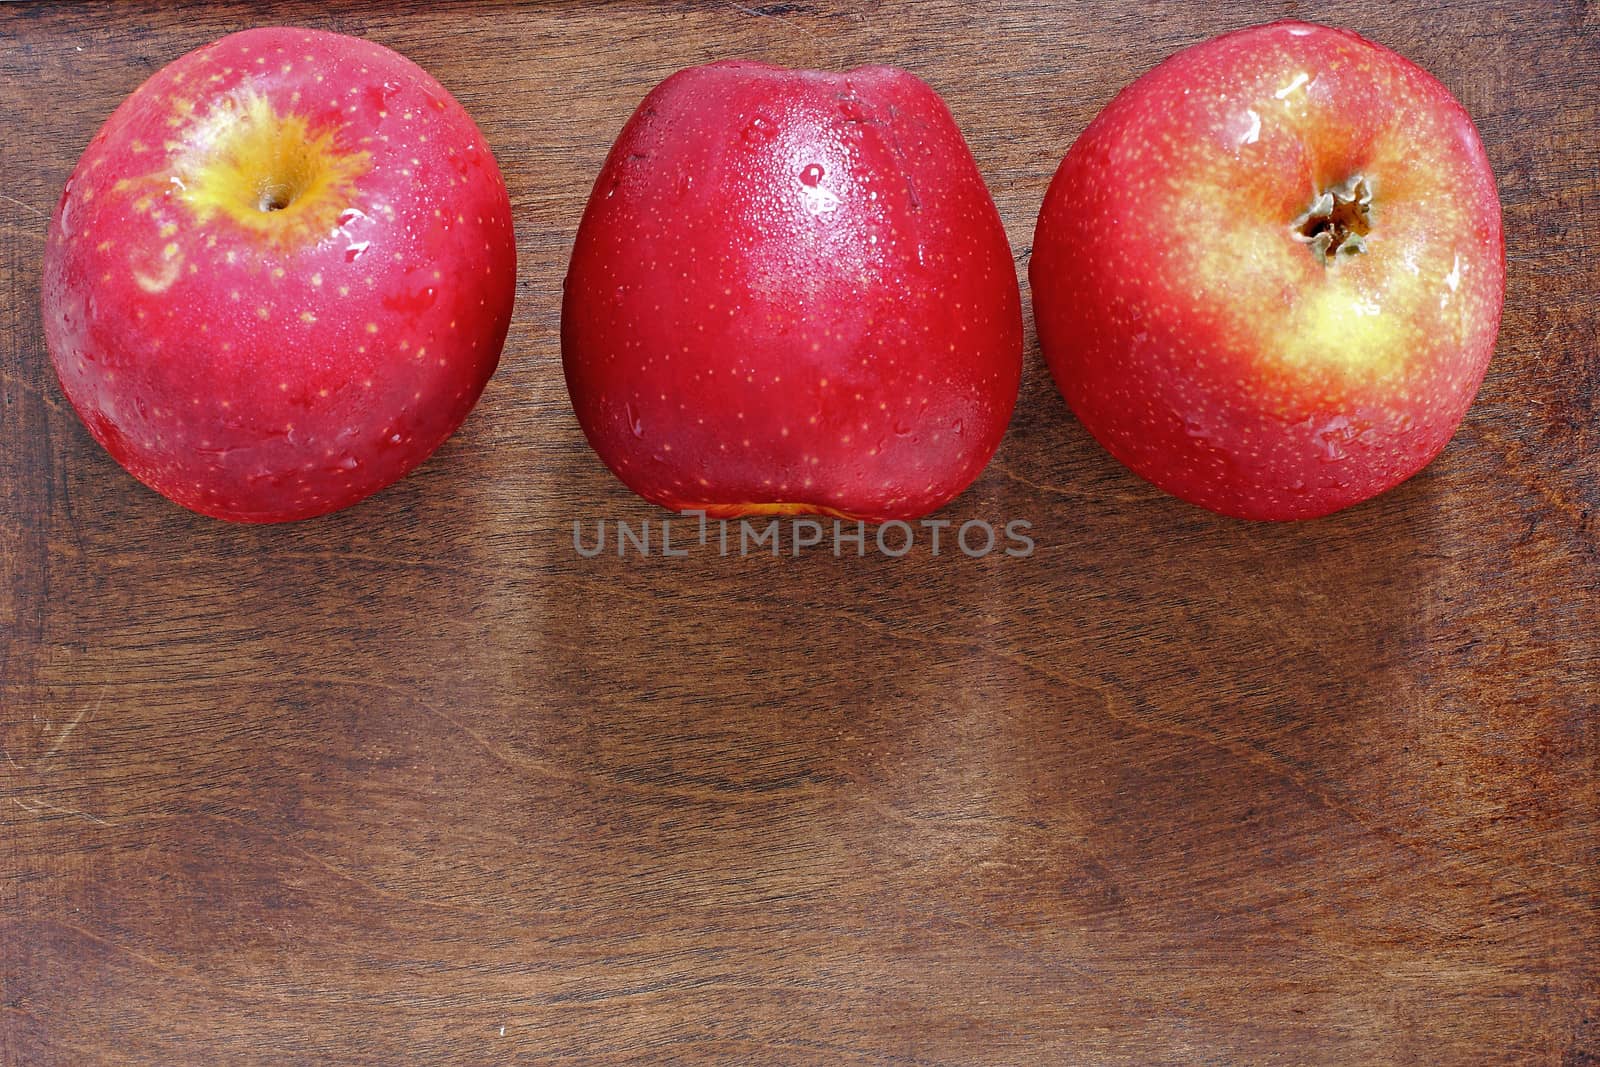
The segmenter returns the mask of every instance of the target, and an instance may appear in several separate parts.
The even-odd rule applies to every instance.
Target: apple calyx
[[[211,115],[202,119],[194,148],[178,159],[173,179],[201,223],[209,223],[217,216],[225,217],[256,236],[285,247],[314,245],[340,224],[340,216],[356,199],[355,183],[370,168],[370,153],[347,145],[341,130],[326,122],[316,122],[294,111],[280,112],[262,95],[245,94],[225,97]]]
[[[283,210],[292,205],[301,192],[298,187],[301,183],[292,178],[288,180],[264,179],[261,183],[261,190],[257,205],[259,210],[265,213]]]
[[[1338,185],[1323,191],[1313,202],[1309,209],[1293,223],[1294,235],[1307,244],[1325,267],[1341,255],[1354,255],[1366,252],[1366,237],[1371,231],[1370,219],[1371,189],[1364,176],[1357,174]]]

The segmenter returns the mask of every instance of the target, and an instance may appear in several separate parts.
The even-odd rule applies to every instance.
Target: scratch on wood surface
[[[770,19],[809,38],[814,41],[818,39],[815,34],[801,26],[781,17],[778,11],[747,7],[733,0],[726,0],[728,6],[738,11],[756,18]],[[772,5],[779,8],[783,12],[801,10],[794,5]]]
[[[18,797],[12,797],[13,801],[26,812],[38,816],[42,810],[46,810],[70,817],[80,817],[102,826],[111,826],[110,822],[90,813],[57,805],[38,797],[32,798],[39,807],[33,807]]]
[[[358,563],[384,568],[400,567],[410,570],[434,572],[472,578],[482,574],[482,564],[460,564],[438,559],[431,559],[419,556],[383,555],[346,550],[343,545],[312,551],[287,550],[275,554],[275,558],[282,560],[299,560],[311,563],[333,561],[341,563]]]
[[[1580,494],[1582,489],[1557,484],[1552,472],[1546,472],[1537,464],[1529,461],[1527,448],[1515,435],[1503,433],[1491,425],[1485,424],[1479,430],[1484,440],[1502,453],[1506,459],[1504,467],[1524,488],[1540,497],[1549,506],[1544,513],[1557,515],[1571,523],[1579,535],[1574,544],[1579,548],[1594,551],[1594,543],[1584,536],[1590,518],[1590,505]]]
[[[476,918],[491,919],[496,918],[490,913],[461,906],[417,897],[387,888],[355,874],[293,842],[282,835],[237,818],[213,812],[193,816],[173,814],[161,817],[167,819],[181,819],[191,822],[207,819],[231,824],[248,832],[262,834],[287,851],[322,869],[334,877],[364,889],[377,896],[410,904],[419,907],[443,910]]]
[[[35,918],[32,924],[54,926],[142,962],[156,971],[199,985],[237,997],[246,997],[248,993],[209,977],[200,975],[192,968],[185,968],[146,953],[75,923],[59,917],[52,916]],[[18,922],[9,919],[7,924]]]
[[[1076,492],[1067,488],[1034,481],[1022,475],[995,461],[991,461],[987,469],[995,472],[1010,480],[1045,493],[1070,498],[1080,496],[1082,492]]]
[[[1112,692],[1075,681],[1041,664],[1026,653],[996,649],[982,642],[957,638],[901,635],[902,639],[920,643],[966,648],[988,657],[1009,662],[1065,686],[1081,689],[1097,696],[1107,717],[1131,728],[1155,735],[1188,740],[1219,750],[1291,784],[1308,798],[1346,819],[1365,832],[1388,840],[1415,856],[1440,861],[1457,870],[1467,871],[1489,885],[1508,885],[1525,894],[1537,895],[1528,884],[1501,871],[1489,872],[1467,862],[1445,846],[1420,835],[1411,834],[1372,817],[1334,795],[1311,776],[1271,752],[1242,739],[1192,727],[1151,722],[1139,716]],[[881,622],[842,609],[838,614],[864,628],[879,631],[887,629]],[[1588,919],[1584,911],[1561,899],[1553,902],[1558,911]]]
[[[749,788],[720,789],[663,782],[635,782],[564,766],[497,745],[490,739],[441,707],[398,686],[370,679],[326,675],[322,678],[330,683],[403,694],[430,716],[448,725],[473,742],[485,755],[510,772],[530,771],[549,779],[569,785],[651,798],[674,797],[693,802],[727,805],[748,801],[762,795],[760,790]]]
[[[67,740],[83,722],[92,720],[103,704],[106,687],[103,685],[93,705],[86,705],[61,731],[52,745],[40,758],[41,763],[47,761],[59,751]]]
[[[29,381],[17,375],[0,371],[0,386],[10,386],[24,393],[33,395],[43,402],[46,407],[57,412],[65,412],[65,407],[52,389]]]
[[[48,219],[48,213],[25,202],[3,193],[0,193],[0,200],[8,202],[24,209],[37,217]]]

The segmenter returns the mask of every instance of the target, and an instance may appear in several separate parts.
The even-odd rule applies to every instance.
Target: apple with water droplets
[[[49,228],[41,292],[46,339],[62,388],[94,438],[135,477],[176,502],[210,516],[255,523],[300,519],[342,508],[390,484],[421,463],[467,417],[497,364],[512,310],[516,260],[509,198],[492,154],[472,119],[441,85],[412,62],[373,42],[304,29],[266,28],[231,35],[171,62],[136,90],[96,134],[68,181]]]
[[[622,131],[603,166],[577,233],[563,299],[562,346],[567,383],[578,421],[598,455],[634,492],[665,507],[720,516],[813,513],[877,521],[920,517],[948,503],[979,475],[1005,432],[1019,389],[1022,329],[1016,269],[999,215],[956,123],[938,94],[911,74],[884,66],[839,73],[785,70],[749,62],[721,62],[676,73],[648,94]]]
[[[1378,494],[1418,472],[1446,445],[1478,390],[1495,344],[1504,293],[1503,223],[1494,178],[1471,118],[1446,88],[1412,62],[1349,31],[1284,21],[1224,35],[1175,55],[1125,89],[1084,131],[1061,164],[1039,215],[1029,272],[1041,347],[1059,388],[1084,426],[1134,473],[1187,500],[1238,518],[1285,520],[1322,516]]]

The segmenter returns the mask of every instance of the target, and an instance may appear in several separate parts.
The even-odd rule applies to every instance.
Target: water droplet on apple
[[[355,221],[368,219],[368,217],[365,213],[358,209],[353,207],[347,207],[338,215],[337,225],[341,228],[347,227]]]
[[[1261,115],[1253,109],[1246,109],[1239,119],[1238,123],[1240,128],[1237,143],[1238,148],[1259,142],[1262,128]]]
[[[336,469],[347,472],[356,470],[360,464],[359,460],[355,457],[347,454],[336,463]]]
[[[962,435],[964,431],[964,421],[958,418],[954,422],[952,426],[953,433],[958,436]]]
[[[826,172],[820,164],[813,163],[806,166],[802,171],[800,177],[801,182],[808,187],[814,187],[818,185]]]
[[[636,438],[643,439],[643,428],[641,419],[631,403],[625,405],[624,411],[627,424],[630,431]]]
[[[1373,426],[1359,419],[1354,420],[1344,415],[1336,415],[1314,431],[1314,437],[1322,452],[1319,458],[1326,462],[1342,461],[1348,458],[1348,449],[1355,444],[1371,445],[1377,435]]]
[[[775,125],[766,116],[758,114],[752,118],[743,131],[742,138],[747,144],[758,145],[768,143],[776,136]]]
[[[808,213],[814,216],[826,215],[836,210],[841,202],[840,197],[829,189],[817,187],[815,183],[806,180],[811,168],[807,168],[806,172],[801,175],[802,186],[801,193],[802,202]]]
[[[348,246],[345,251],[345,258],[346,262],[353,262],[359,258],[370,246],[370,241],[355,242]]]

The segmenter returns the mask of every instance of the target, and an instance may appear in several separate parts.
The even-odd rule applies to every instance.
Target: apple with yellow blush
[[[510,200],[491,151],[472,119],[437,81],[401,55],[370,41],[303,29],[265,28],[234,34],[182,57],[155,74],[118,107],[86,149],[64,190],[49,228],[41,289],[45,336],[62,388],[93,437],[135,477],[176,502],[203,514],[236,521],[267,522],[307,518],[352,504],[409,473],[463,422],[497,365],[513,305],[516,263]]]
[[[1029,269],[1040,344],[1060,390],[1084,426],[1134,473],[1187,500],[1239,518],[1282,520],[1322,516],[1380,493],[1418,472],[1447,444],[1483,380],[1500,323],[1505,276],[1501,213],[1493,174],[1471,117],[1442,84],[1402,56],[1345,30],[1285,21],[1225,35],[1176,54],[1125,89],[1083,132],[1060,165],[1039,216]]]

